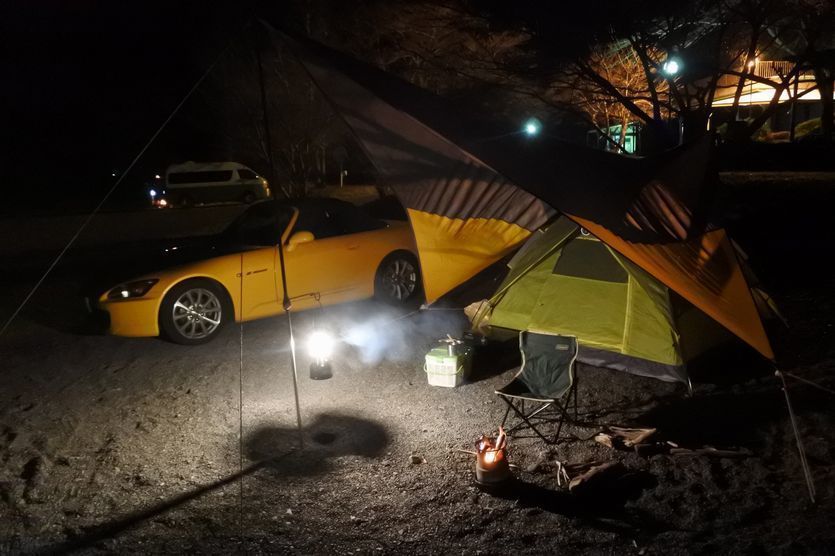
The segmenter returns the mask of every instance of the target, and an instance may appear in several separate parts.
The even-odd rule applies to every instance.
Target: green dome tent
[[[580,347],[577,360],[590,364],[663,380],[688,382],[685,364],[704,351],[732,337],[725,329],[644,270],[567,218],[560,215],[550,226],[534,234],[509,262],[509,272],[491,299],[480,308],[473,321],[475,328],[487,325],[500,329],[520,330],[576,336]],[[751,296],[766,303],[757,304],[761,312],[767,309],[767,300],[755,289]]]

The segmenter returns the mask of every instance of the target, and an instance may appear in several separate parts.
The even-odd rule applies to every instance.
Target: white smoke
[[[402,361],[422,356],[429,348],[437,345],[437,341],[448,334],[459,338],[469,324],[460,310],[429,309],[403,315],[396,315],[391,309],[363,316],[347,315],[339,322],[342,340],[357,349],[363,362],[369,364],[376,364],[386,359]]]

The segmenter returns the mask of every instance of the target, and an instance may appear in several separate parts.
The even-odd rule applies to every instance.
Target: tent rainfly
[[[430,303],[511,252],[559,212],[569,222],[586,231],[601,244],[588,249],[600,255],[602,246],[623,271],[608,263],[602,276],[626,275],[626,293],[621,282],[619,298],[634,302],[633,317],[641,304],[651,314],[639,328],[625,323],[626,356],[642,353],[647,357],[661,356],[670,372],[653,375],[674,380],[682,377],[674,368],[682,355],[668,338],[676,329],[666,319],[671,308],[650,291],[659,284],[711,319],[773,362],[774,356],[753,296],[734,247],[723,229],[706,227],[706,209],[716,180],[711,137],[656,157],[633,159],[562,143],[542,133],[532,140],[524,134],[486,125],[486,118],[464,120],[463,111],[420,89],[312,41],[274,32],[296,55],[320,90],[348,125],[380,175],[394,190],[407,210],[415,235],[427,299]],[[779,370],[811,501],[815,501],[815,491],[783,377]],[[584,269],[561,266],[559,254],[554,263],[559,275],[568,276]],[[562,255],[577,246],[585,252],[585,244],[572,241],[561,248]],[[629,291],[631,286],[644,288],[644,292]],[[599,330],[596,335],[602,339],[608,331]]]

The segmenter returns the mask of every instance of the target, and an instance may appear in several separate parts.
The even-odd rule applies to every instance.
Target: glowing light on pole
[[[335,344],[335,340],[331,334],[323,330],[315,330],[309,337],[307,343],[308,352],[313,360],[310,366],[310,379],[319,380],[327,379],[332,377],[332,369],[329,360],[333,352]]]
[[[663,63],[662,69],[665,74],[669,76],[674,76],[678,74],[682,68],[682,64],[680,60],[674,57],[670,57]]]
[[[542,127],[542,123],[536,118],[530,118],[525,122],[523,127],[523,131],[527,136],[532,137],[538,135],[541,131]]]

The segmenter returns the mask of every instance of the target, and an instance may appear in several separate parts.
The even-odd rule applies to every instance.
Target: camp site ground
[[[310,381],[304,353],[298,359],[305,448],[298,450],[285,318],[273,318],[228,328],[216,341],[204,346],[179,346],[156,339],[129,339],[93,334],[86,324],[77,288],[90,263],[75,264],[71,255],[31,301],[1,344],[3,381],[0,404],[0,553],[82,551],[86,553],[386,553],[616,553],[620,554],[741,553],[826,554],[835,546],[833,399],[829,393],[791,381],[792,399],[817,489],[817,506],[810,505],[783,396],[770,372],[744,353],[714,362],[712,374],[695,380],[695,395],[689,399],[681,385],[581,366],[579,410],[584,420],[594,423],[658,428],[657,440],[695,449],[709,446],[741,452],[739,457],[648,455],[610,449],[589,439],[600,427],[568,427],[580,439],[563,442],[550,454],[534,439],[511,438],[509,457],[522,484],[501,496],[480,491],[473,483],[472,447],[480,434],[494,432],[505,411],[493,390],[507,383],[518,368],[512,347],[495,347],[477,368],[477,379],[454,389],[429,387],[422,366],[423,355],[447,332],[458,336],[467,324],[461,310],[437,310],[413,314],[366,302],[296,316],[297,335],[326,322],[352,340],[339,346],[332,380]],[[827,262],[835,252],[828,213],[835,199],[835,182],[736,183],[720,192],[722,215],[792,326],[771,331],[782,370],[835,389],[835,280]],[[19,247],[29,237],[49,237],[61,223],[44,218],[19,238],[3,233],[3,315],[8,314],[33,284],[43,253]],[[555,462],[619,461],[629,473],[602,491],[580,499],[558,486]],[[179,215],[212,228],[229,216],[213,209],[195,208]],[[84,254],[113,255],[112,246],[87,241]]]

